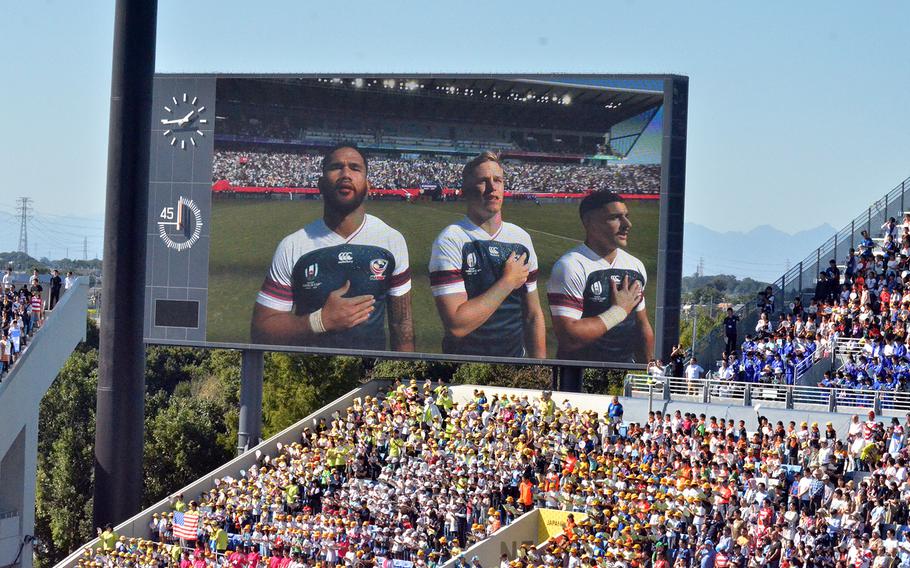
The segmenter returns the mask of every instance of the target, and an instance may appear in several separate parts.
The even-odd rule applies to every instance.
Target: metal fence
[[[827,268],[829,260],[834,259],[841,268],[849,252],[861,239],[861,232],[866,229],[872,237],[879,236],[881,226],[893,215],[899,222],[904,212],[910,208],[910,178],[907,178],[871,205],[863,212],[771,284],[775,295],[775,311],[785,311],[797,297],[803,300],[810,299],[814,294],[818,274]],[[724,327],[720,325],[711,331],[700,343],[699,361],[713,361],[719,358],[724,346]],[[737,312],[744,329],[751,329],[757,320],[758,312],[756,301],[745,303]]]
[[[752,405],[760,403],[764,406],[779,408],[833,412],[855,412],[872,409],[879,414],[895,415],[910,412],[910,393],[891,391],[875,391],[790,385],[778,385],[709,379],[691,380],[673,377],[655,377],[639,374],[627,374],[624,381],[624,396],[665,401]]]

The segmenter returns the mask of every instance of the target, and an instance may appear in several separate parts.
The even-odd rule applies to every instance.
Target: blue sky
[[[720,230],[746,230],[765,223],[791,233],[827,222],[839,227],[910,173],[910,37],[903,28],[910,17],[910,4],[904,2],[844,3],[818,2],[574,2],[345,2],[259,2],[159,0],[157,69],[164,72],[408,72],[581,72],[678,73],[690,76],[690,96],[686,220]],[[16,248],[19,227],[13,216],[16,196],[27,195],[34,199],[35,219],[30,236],[41,255],[82,248],[83,237],[90,238],[89,255],[101,249],[114,3],[93,0],[12,2],[2,2],[0,77],[0,169],[0,251]]]

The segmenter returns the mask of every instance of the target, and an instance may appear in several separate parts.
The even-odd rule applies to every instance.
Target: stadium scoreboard
[[[204,75],[158,74],[154,82],[147,233],[148,247],[144,334],[146,343],[383,357],[636,368],[666,355],[678,339],[682,247],[688,79],[673,75]]]

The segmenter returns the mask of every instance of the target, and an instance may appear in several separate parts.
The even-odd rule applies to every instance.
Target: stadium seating
[[[518,192],[567,193],[606,190],[632,194],[658,194],[660,190],[660,165],[614,165],[598,166],[573,163],[537,163],[510,159],[504,163],[507,189]],[[250,186],[284,188],[315,187],[320,175],[321,156],[315,152],[287,153],[261,148],[255,152],[216,151],[213,173],[213,183],[225,180],[232,186]],[[461,188],[461,172],[466,160],[443,157],[399,158],[378,155],[369,157],[370,180],[374,188],[385,189],[418,188],[424,184],[437,184],[441,187]],[[326,144],[337,142],[337,138],[327,138],[321,141]]]
[[[598,396],[559,402],[547,393],[504,389],[489,395],[479,388],[461,387],[454,397],[445,386],[410,382],[333,405],[331,421],[311,423],[258,457],[235,476],[221,474],[197,493],[177,496],[128,534],[109,533],[68,561],[79,566],[302,566],[467,566],[471,561],[471,545],[486,540],[531,508],[560,509],[578,514],[578,522],[566,524],[560,537],[507,553],[503,563],[514,568],[581,566],[758,566],[785,557],[791,566],[833,566],[837,560],[865,557],[870,565],[889,566],[895,558],[910,563],[910,544],[906,539],[908,511],[901,497],[908,491],[905,432],[910,423],[881,424],[873,414],[842,425],[761,420],[757,423],[671,410],[629,418],[616,398],[608,405]],[[192,538],[176,539],[174,523],[182,521],[178,533],[189,527]]]

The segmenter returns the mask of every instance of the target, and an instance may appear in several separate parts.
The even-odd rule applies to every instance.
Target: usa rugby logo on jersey
[[[389,263],[386,259],[378,258],[371,261],[370,265],[370,269],[372,273],[370,280],[385,280],[385,272]]]

